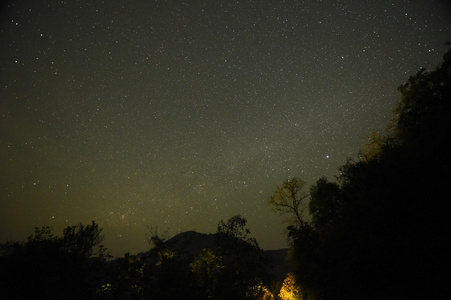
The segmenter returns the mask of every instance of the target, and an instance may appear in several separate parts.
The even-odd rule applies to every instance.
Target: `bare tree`
[[[296,177],[285,181],[282,186],[278,187],[272,196],[268,199],[268,203],[272,206],[272,210],[278,213],[285,218],[285,222],[289,223],[290,225],[301,226],[305,225],[302,215],[307,205],[304,203],[309,196],[309,194],[305,191],[306,183],[302,180]]]

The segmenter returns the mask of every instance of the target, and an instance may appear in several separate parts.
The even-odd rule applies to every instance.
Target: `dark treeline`
[[[385,134],[371,134],[371,142],[362,151],[358,161],[349,161],[340,168],[340,174],[334,182],[322,177],[307,192],[304,181],[296,178],[285,182],[268,201],[274,209],[284,215],[290,223],[288,230],[291,243],[289,258],[294,267],[296,280],[301,288],[303,299],[450,299],[449,257],[451,253],[449,203],[451,199],[449,188],[451,183],[450,168],[451,155],[449,139],[451,134],[451,50],[444,55],[444,63],[434,71],[428,72],[423,69],[398,88],[401,98]],[[309,218],[302,218],[301,207],[308,207],[310,214]]]
[[[451,134],[451,50],[445,54],[443,64],[433,72],[421,70],[400,87],[401,98],[385,134],[371,134],[371,141],[362,151],[358,161],[350,160],[340,168],[339,175],[334,182],[322,177],[310,188],[300,178],[293,178],[283,183],[269,199],[269,204],[286,219],[290,246],[287,259],[291,264],[295,274],[288,274],[283,284],[274,287],[270,270],[255,239],[251,237],[244,218],[238,215],[218,224],[215,246],[191,253],[154,233],[149,239],[151,246],[150,251],[139,255],[128,254],[113,260],[103,245],[101,230],[96,223],[67,227],[61,237],[54,236],[50,227],[37,228],[26,242],[8,242],[0,245],[0,299],[311,299],[315,300],[366,299],[449,299],[449,258],[451,251],[449,241],[450,217],[447,209],[451,196],[449,189],[451,182],[451,153],[448,140]]]
[[[34,234],[28,237],[27,242],[10,242],[0,245],[1,256],[0,261],[0,299],[90,299],[96,287],[102,283],[100,280],[105,273],[104,264],[109,257],[108,251],[101,244],[103,237],[97,224],[94,222],[90,225],[85,226],[81,225],[67,227],[64,231],[62,237],[57,237],[52,234],[52,228],[48,227],[35,228]]]
[[[183,245],[176,247],[174,241],[163,238],[155,232],[148,238],[151,245],[150,251],[136,255],[126,254],[122,257],[112,260],[108,252],[102,244],[101,230],[95,222],[88,226],[79,225],[66,228],[62,237],[54,236],[50,227],[35,228],[35,233],[25,242],[8,242],[1,245],[0,272],[0,299],[262,299],[271,294],[268,288],[271,284],[271,269],[255,239],[250,236],[250,231],[246,226],[247,220],[238,215],[219,223],[214,247],[204,249],[197,253],[186,252]]]

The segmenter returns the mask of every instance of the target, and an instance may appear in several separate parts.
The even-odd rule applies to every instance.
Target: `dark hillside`
[[[206,234],[193,231],[185,231],[167,240],[168,245],[172,245],[172,250],[178,251],[189,258],[195,258],[204,248],[215,249],[218,247],[217,242],[217,234]],[[281,249],[277,250],[263,250],[263,257],[268,260],[268,268],[272,268],[271,272],[276,280],[282,283],[287,273],[290,272],[290,268],[285,260],[287,249]],[[149,252],[144,252],[137,255],[141,257],[150,257]]]

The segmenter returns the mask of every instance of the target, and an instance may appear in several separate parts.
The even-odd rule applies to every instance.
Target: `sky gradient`
[[[266,200],[285,179],[296,176],[312,184],[323,175],[332,180],[347,158],[355,158],[370,131],[384,129],[399,98],[396,88],[422,67],[436,69],[446,49],[442,44],[451,39],[451,11],[447,1],[394,0],[390,1],[278,1],[25,1],[8,1],[1,6],[0,41],[0,242],[10,239],[23,240],[38,226],[51,225],[59,235],[66,226],[95,221],[104,229],[106,246],[116,255],[147,250],[146,234],[148,225],[173,235],[183,231],[215,232],[219,221],[240,214],[247,219],[252,233],[264,249],[286,248],[281,218],[270,210]]]

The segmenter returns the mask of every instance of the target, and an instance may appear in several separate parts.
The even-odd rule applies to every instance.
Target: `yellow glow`
[[[296,284],[296,281],[293,273],[288,273],[285,279],[281,289],[280,288],[279,297],[283,300],[293,300],[302,299],[302,293],[300,289],[299,285]]]

